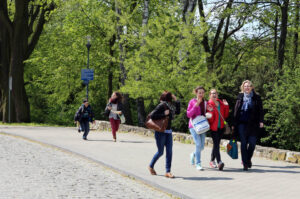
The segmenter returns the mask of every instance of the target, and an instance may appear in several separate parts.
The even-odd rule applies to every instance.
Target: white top
[[[119,119],[116,113],[113,112],[117,111],[117,104],[112,104],[112,108],[109,115],[109,118],[112,118],[116,120]]]

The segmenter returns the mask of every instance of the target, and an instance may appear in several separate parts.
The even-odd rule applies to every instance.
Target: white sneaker
[[[204,170],[202,166],[200,165],[202,164],[197,164],[196,167],[197,170],[202,171]]]
[[[215,161],[211,161],[209,164],[211,168],[217,168],[219,166],[217,166]]]

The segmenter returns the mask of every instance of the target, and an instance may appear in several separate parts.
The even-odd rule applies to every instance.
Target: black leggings
[[[211,155],[211,161],[215,161],[213,160],[217,159],[217,163],[218,163],[221,161],[220,150],[220,142],[223,135],[224,131],[223,129],[219,129],[216,131],[211,131],[211,134],[213,142],[213,147]]]

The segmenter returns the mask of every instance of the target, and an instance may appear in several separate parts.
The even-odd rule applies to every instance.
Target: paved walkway
[[[164,166],[165,162],[165,156],[161,157],[155,166],[158,176],[151,176],[146,168],[157,149],[153,138],[145,137],[133,134],[125,133],[118,134],[118,140],[116,143],[112,142],[112,135],[108,132],[91,132],[88,137],[88,142],[81,139],[82,134],[77,133],[75,128],[32,127],[12,127],[0,126],[0,131],[12,135],[16,135],[62,149],[76,154],[102,164],[130,177],[137,179],[136,182],[141,181],[179,197],[186,198],[209,198],[213,199],[218,198],[273,198],[298,198],[300,194],[300,166],[283,162],[269,160],[258,158],[253,158],[253,169],[247,172],[242,171],[241,160],[233,160],[225,153],[220,154],[225,165],[224,171],[219,171],[208,167],[211,148],[205,148],[202,157],[204,171],[197,171],[194,166],[189,165],[189,153],[194,150],[194,145],[182,144],[174,141],[172,168],[172,173],[177,177],[174,179],[168,179],[163,176],[165,172]],[[73,180],[78,177],[75,172],[68,177]],[[129,196],[124,198],[139,198],[139,196],[127,195]],[[127,189],[131,189],[133,185],[129,184]],[[160,198],[154,195],[152,198]],[[89,198],[94,198],[91,194]]]

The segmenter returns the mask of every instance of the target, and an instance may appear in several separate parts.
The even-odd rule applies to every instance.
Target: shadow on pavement
[[[300,167],[296,167],[290,166],[292,167],[286,167],[268,166],[256,165],[252,165],[254,166],[250,169],[249,167],[248,171],[245,171],[241,168],[227,168],[222,171],[225,172],[229,172],[238,173],[236,172],[247,173],[249,172],[254,173],[291,173],[300,174],[300,171],[286,170],[283,169],[299,168]],[[274,168],[278,168],[281,170],[269,169],[259,169],[254,167],[263,167]]]
[[[104,142],[113,142],[113,140],[101,140],[97,139],[99,140],[95,139],[88,139],[85,141],[97,141],[101,142],[99,141]]]
[[[300,169],[300,164],[299,166],[295,165],[291,166],[275,166],[261,165],[254,165],[255,167],[259,167],[272,168],[287,169],[293,169],[295,168],[298,169],[296,168]]]
[[[151,143],[151,141],[120,141],[118,142],[131,143]]]
[[[152,143],[149,141],[125,141],[119,140],[121,141],[117,141],[118,144],[118,142],[123,143]],[[88,139],[85,141],[92,141],[107,142],[113,142],[113,140],[111,139],[107,140],[101,139],[103,140],[99,139]]]
[[[178,178],[182,178],[183,180],[187,180],[202,181],[207,181],[214,180],[212,181],[219,180],[232,180],[235,178],[221,177],[176,177]]]
[[[235,178],[221,177],[188,177],[176,176],[176,174],[174,179],[180,179],[194,181],[209,181],[213,180],[211,181],[220,180],[232,180]],[[156,175],[162,177],[167,178],[163,175],[158,175],[160,174]]]

